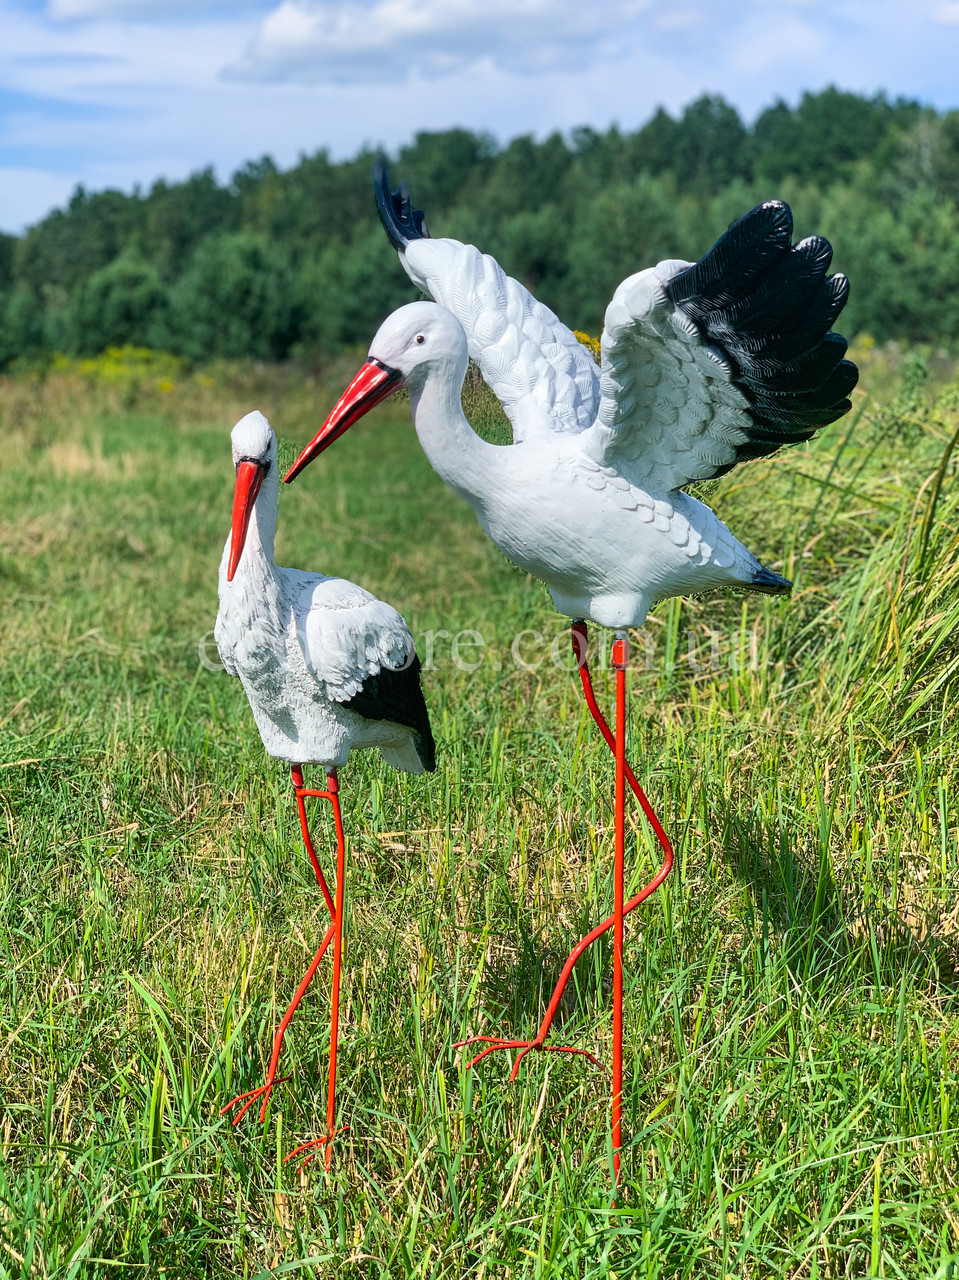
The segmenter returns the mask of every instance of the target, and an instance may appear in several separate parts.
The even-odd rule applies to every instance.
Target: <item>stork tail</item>
[[[378,157],[374,166],[373,180],[376,203],[382,224],[393,247],[400,253],[413,240],[429,237],[423,212],[412,209],[408,184],[404,183],[396,192],[391,192],[387,165],[383,157]]]
[[[748,586],[752,590],[758,593],[770,595],[788,595],[792,591],[793,582],[764,567],[760,566]]]

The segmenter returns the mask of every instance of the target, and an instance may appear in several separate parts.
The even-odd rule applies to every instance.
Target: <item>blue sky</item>
[[[856,91],[911,96],[941,108],[959,108],[959,0],[237,0],[0,0],[0,230],[19,231],[68,198],[78,182],[90,188],[148,186],[160,176],[175,180],[212,163],[222,181],[247,160],[269,153],[283,168],[323,146],[337,159],[367,143],[395,148],[418,131],[459,125],[491,132],[502,141],[525,131],[540,135],[581,124],[636,128],[661,104],[675,112],[703,92],[723,93],[748,120],[778,96],[795,103],[802,91],[834,84]]]

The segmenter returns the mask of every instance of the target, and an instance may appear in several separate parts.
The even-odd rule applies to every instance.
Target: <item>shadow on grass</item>
[[[793,976],[814,991],[839,969],[854,968],[871,976],[878,985],[899,985],[905,970],[930,986],[959,990],[959,954],[954,926],[899,901],[892,885],[889,899],[867,900],[858,883],[837,881],[828,847],[817,850],[797,846],[795,836],[774,819],[736,818],[728,824],[723,840],[724,860],[738,878],[750,886],[764,944],[770,935],[777,937]]]

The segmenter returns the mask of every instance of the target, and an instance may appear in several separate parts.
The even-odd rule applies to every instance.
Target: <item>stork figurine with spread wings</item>
[[[830,329],[848,297],[846,277],[828,274],[832,247],[820,236],[793,243],[791,211],[782,201],[765,202],[737,221],[699,262],[664,261],[622,281],[606,311],[601,367],[556,316],[477,248],[449,239],[432,239],[404,189],[391,195],[384,165],[375,174],[376,199],[384,227],[409,277],[436,301],[410,303],[387,318],[372,341],[369,358],[285,478],[287,482],[373,406],[400,386],[408,387],[415,429],[432,466],[472,507],[483,529],[511,561],[547,583],[556,607],[572,619],[572,636],[588,706],[616,760],[614,913],[579,942],[567,961],[536,1037],[528,1041],[479,1036],[488,1046],[470,1065],[497,1049],[519,1050],[512,1076],[529,1050],[542,1050],[562,992],[579,954],[609,928],[614,929],[612,1130],[616,1177],[621,1143],[623,919],[665,879],[672,863],[672,848],[625,759],[625,676],[628,654],[625,627],[641,627],[652,605],[669,597],[732,586],[775,595],[789,593],[791,582],[764,567],[709,509],[683,489],[810,436],[848,411],[858,370],[844,358],[846,341]],[[624,902],[624,806],[627,781],[642,805],[664,851],[664,862],[654,879],[629,902]],[[459,396],[470,356],[500,400],[513,426],[511,446],[488,445],[473,431],[462,412]],[[595,703],[586,658],[587,621],[615,629],[616,727],[612,732]]]
[[[338,771],[354,748],[377,747],[391,766],[416,774],[435,769],[435,749],[419,677],[420,666],[408,627],[397,611],[349,580],[275,566],[274,549],[279,484],[276,439],[264,415],[252,411],[237,423],[231,435],[236,476],[231,530],[221,559],[215,641],[225,669],[243,683],[266,752],[290,765],[304,843],[332,921],[276,1032],[265,1084],[228,1102],[221,1112],[235,1110],[233,1125],[261,1097],[260,1121],[264,1121],[286,1028],[332,940],[334,946],[326,1135],[291,1152],[287,1159],[325,1143],[328,1169],[334,1132],[340,977],[342,958],[345,876],[345,844],[339,799]],[[323,797],[332,804],[337,842],[335,900],[322,871],[310,836],[305,799]],[[303,764],[320,764],[326,769],[326,789],[310,789],[304,783]]]

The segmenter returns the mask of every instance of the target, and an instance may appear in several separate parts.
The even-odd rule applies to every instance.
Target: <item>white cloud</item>
[[[637,128],[661,105],[674,114],[704,92],[724,95],[748,121],[779,95],[792,102],[831,83],[856,92],[912,96],[946,110],[958,108],[959,23],[948,21],[959,0],[759,0],[605,0],[601,7],[579,0],[283,0],[191,1],[148,0],[0,0],[0,228],[15,230],[65,201],[78,182],[92,190],[177,179],[212,164],[222,181],[248,159],[270,152],[282,168],[323,147],[336,159],[354,155],[361,146],[402,147],[419,131],[461,126],[508,140],[523,132],[542,136],[577,126]]]
[[[707,26],[709,18],[704,11],[697,9],[679,9],[668,11],[659,15],[655,21],[655,25],[658,30],[665,32],[684,32],[691,31]]]
[[[47,7],[47,16],[56,21],[93,19],[158,20],[195,15],[228,9],[244,11],[263,7],[263,0],[232,0],[228,7],[223,0],[49,0]]]
[[[931,12],[930,16],[935,23],[947,25],[959,24],[959,0],[945,0],[945,2],[937,5]]]
[[[751,25],[734,44],[730,52],[730,66],[746,78],[755,80],[778,67],[800,65],[804,63],[823,66],[828,62],[828,42],[821,30],[808,19],[795,14],[783,14],[773,22],[767,16]]]
[[[486,66],[523,74],[566,69],[580,72],[598,57],[612,58],[628,41],[636,18],[653,0],[607,0],[601,23],[585,0],[284,0],[263,22],[259,32],[242,59],[227,70],[231,78],[266,81],[340,84],[444,76]]]

